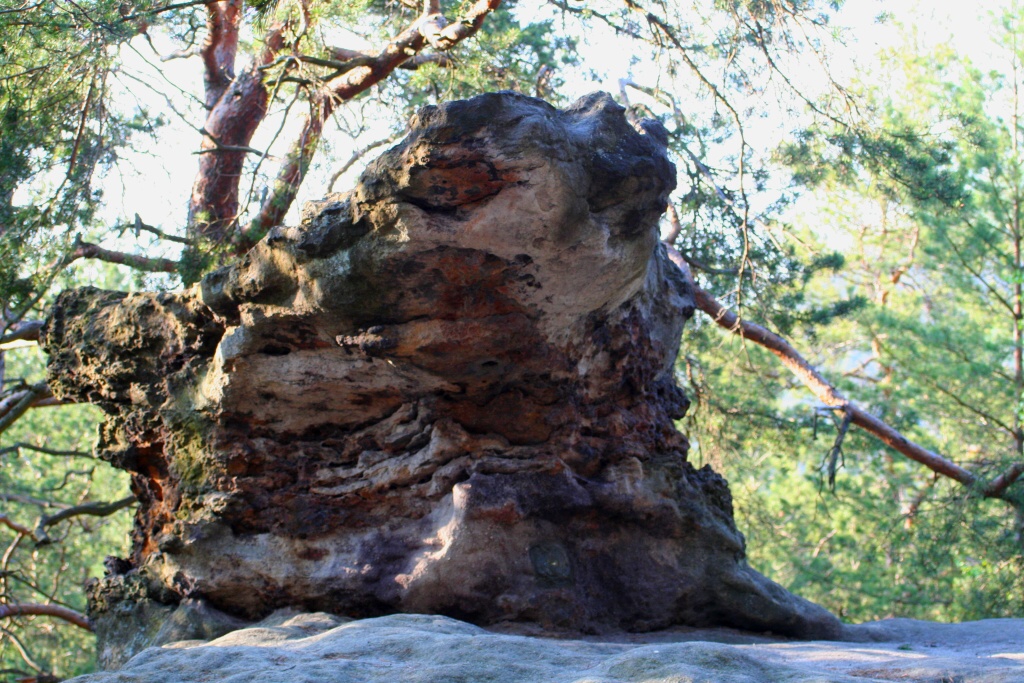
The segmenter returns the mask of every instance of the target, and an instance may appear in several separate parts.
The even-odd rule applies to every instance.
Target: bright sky
[[[179,233],[186,216],[187,202],[197,165],[198,134],[171,109],[171,104],[157,90],[170,95],[175,107],[194,127],[203,123],[199,106],[188,107],[174,84],[189,84],[197,89],[202,84],[199,58],[173,60],[161,63],[144,41],[137,40],[131,45],[136,54],[128,59],[122,82],[130,83],[132,92],[122,95],[129,106],[137,99],[155,114],[163,112],[169,123],[155,143],[138,138],[138,147],[122,156],[115,171],[105,181],[107,205],[103,217],[107,224],[129,223],[137,211],[145,222]],[[993,0],[971,3],[947,1],[887,0],[848,0],[836,24],[852,28],[848,63],[834,60],[829,67],[840,76],[851,72],[855,62],[869,62],[879,49],[900,41],[897,26],[876,24],[875,18],[885,10],[918,31],[918,40],[925,44],[951,41],[956,48],[983,64],[989,51],[985,38],[992,12],[1004,4]],[[600,88],[616,92],[618,79],[630,75],[641,81],[653,77],[650,64],[631,65],[629,48],[613,49],[614,38],[595,31],[581,47],[584,67],[576,73],[561,73],[573,98]],[[350,156],[352,149],[385,133],[383,121],[379,131],[370,131],[357,146],[340,134],[329,137],[330,153],[319,155],[320,165],[312,171],[293,210],[292,221],[300,202],[323,196],[330,172]],[[266,149],[281,120],[273,117],[262,126],[252,146]],[[336,185],[340,191],[349,188],[360,169],[355,168]],[[176,47],[154,35],[159,52],[170,53]],[[280,143],[287,143],[295,134],[286,127],[280,134]],[[820,77],[820,71],[814,65],[803,76],[812,80]],[[783,122],[767,120],[765,130],[780,130]],[[605,82],[593,82],[590,71],[597,71]],[[281,152],[281,144],[270,148],[272,154]],[[267,168],[276,169],[276,163],[268,162]],[[357,111],[341,115],[358,116]]]

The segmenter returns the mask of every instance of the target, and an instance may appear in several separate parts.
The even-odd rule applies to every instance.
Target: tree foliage
[[[752,543],[753,555],[803,593],[856,620],[896,614],[954,620],[1020,614],[1024,606],[1020,475],[1024,465],[1020,406],[1022,400],[1021,275],[1020,13],[1011,8],[993,30],[999,68],[982,69],[943,44],[926,53],[913,45],[889,51],[858,92],[868,124],[855,127],[820,122],[782,149],[779,157],[793,168],[796,179],[814,190],[806,216],[815,223],[803,236],[809,254],[824,252],[823,243],[843,245],[844,268],[812,278],[801,294],[823,303],[859,297],[864,303],[825,325],[802,325],[790,331],[848,395],[907,437],[977,477],[965,487],[897,458],[877,442],[851,435],[841,445],[846,470],[836,481],[834,496],[825,490],[834,430],[813,449],[806,437],[823,413],[800,399],[788,377],[764,381],[762,352],[746,349],[743,370],[721,374],[703,388],[716,402],[704,416],[717,429],[702,440],[718,458],[724,450],[748,455],[725,465],[753,535],[770,534],[778,544]],[[729,412],[764,414],[750,430],[721,422]],[[1011,482],[1003,491],[1006,504],[983,500],[986,482]],[[746,398],[736,378],[759,377],[759,396]],[[774,394],[774,410],[761,399]],[[729,361],[720,354],[709,365]]]
[[[31,342],[54,292],[76,284],[177,287],[244,252],[290,214],[302,190],[319,197],[372,153],[398,138],[415,108],[488,90],[514,88],[560,104],[583,68],[588,40],[614,40],[634,55],[628,71],[602,87],[614,91],[638,126],[644,116],[662,123],[681,183],[666,217],[665,236],[710,302],[724,301],[737,315],[731,330],[756,319],[765,333],[785,335],[864,410],[970,477],[947,480],[852,428],[840,404],[819,405],[761,346],[722,334],[707,317],[690,327],[678,371],[695,403],[684,423],[695,458],[727,472],[755,567],[851,620],[897,615],[952,619],[1019,614],[1024,608],[1020,517],[1024,398],[1021,232],[1020,12],[1007,12],[992,34],[1006,57],[1000,69],[982,69],[950,48],[893,50],[874,72],[840,85],[829,60],[847,48],[831,20],[841,3],[816,1],[551,0],[542,8],[526,2],[243,0],[41,2],[6,0],[0,17],[0,348]],[[128,485],[88,452],[94,414],[85,406],[54,407],[32,349],[9,350],[0,403],[0,507],[9,544],[0,569],[0,608],[31,603],[83,610],[80,582],[102,572],[102,556],[120,552],[130,515],[95,505],[124,501]],[[132,197],[126,214],[114,218],[108,200],[114,172],[131,151],[153,145],[196,166],[195,181],[177,216],[153,216],[146,197]],[[87,631],[45,616],[0,613],[0,668],[67,675],[91,666],[84,654],[58,667],[59,653],[86,652]],[[89,510],[38,528],[37,521],[83,505]],[[781,133],[764,121],[787,121]]]

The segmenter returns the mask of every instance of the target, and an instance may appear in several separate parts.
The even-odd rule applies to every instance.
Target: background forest
[[[665,125],[680,179],[662,233],[685,261],[707,300],[785,339],[830,387],[766,350],[752,332],[743,339],[699,312],[685,333],[677,374],[694,403],[680,426],[691,439],[694,464],[710,463],[728,478],[753,567],[854,623],[893,615],[950,621],[1024,615],[1024,365],[1023,144],[1024,8],[994,1],[959,24],[910,4],[882,14],[882,4],[781,0],[480,0],[474,3],[398,0],[321,1],[0,0],[0,378],[0,673],[21,681],[70,676],[93,668],[92,637],[83,623],[85,581],[103,574],[105,557],[126,555],[132,510],[127,478],[92,453],[100,411],[90,406],[58,404],[43,383],[45,359],[34,344],[50,301],[63,288],[88,285],[114,289],[180,288],[246,250],[276,223],[294,223],[300,202],[348,187],[366,162],[402,136],[407,117],[423,105],[497,89],[515,89],[563,106],[592,89],[610,90],[635,119],[656,118]],[[915,447],[879,441],[860,414],[882,421]],[[982,28],[966,44],[963,26]]]

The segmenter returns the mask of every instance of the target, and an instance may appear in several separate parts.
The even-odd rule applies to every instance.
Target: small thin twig
[[[17,503],[21,504],[32,505],[44,508],[50,508],[65,509],[73,506],[70,504],[49,500],[36,498],[24,494],[12,493],[4,493],[0,492],[0,501]]]
[[[91,452],[74,450],[63,450],[51,449],[23,442],[20,442],[7,447],[0,448],[0,456],[13,452],[17,452],[21,449],[27,449],[47,455],[66,457],[74,457],[92,459],[96,459]]]
[[[390,143],[397,139],[397,134],[371,142],[371,143],[355,151],[347,161],[336,171],[332,175],[328,183],[328,192],[332,192],[336,183],[342,175],[346,172],[367,153],[372,150],[383,145]]]
[[[214,144],[214,148],[203,149],[193,152],[194,155],[201,155],[213,153],[236,152],[243,152],[248,154],[252,154],[274,160],[281,160],[264,151],[248,146],[223,144],[212,134],[203,127],[200,131],[202,135],[208,139]]]
[[[25,664],[38,674],[43,675],[44,669],[38,664],[35,661],[25,646],[17,636],[7,628],[0,627],[0,632],[10,640],[15,647]],[[0,604],[0,611],[4,606]]]
[[[851,424],[852,418],[852,413],[844,408],[840,409],[843,414],[843,418],[839,426],[834,443],[827,456],[827,480],[829,488],[833,493],[835,490],[835,481],[838,461],[843,457],[843,464],[845,467],[845,460],[843,456],[842,444],[845,437]]]
[[[129,230],[133,230],[137,239],[142,231],[148,232],[156,236],[160,239],[186,245],[192,245],[192,241],[187,238],[167,233],[154,226],[144,223],[138,213],[135,213],[134,222],[120,226],[119,229],[122,234]]]

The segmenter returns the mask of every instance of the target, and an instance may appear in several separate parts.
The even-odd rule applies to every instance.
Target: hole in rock
[[[285,346],[271,344],[263,347],[260,352],[263,354],[271,356],[284,356],[291,353],[291,349]]]

